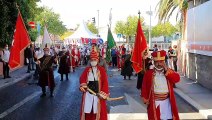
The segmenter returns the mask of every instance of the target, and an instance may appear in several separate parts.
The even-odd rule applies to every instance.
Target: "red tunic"
[[[108,81],[107,74],[104,68],[100,66],[97,66],[98,73],[99,87],[99,91],[101,91],[107,94],[108,96],[109,94]],[[96,118],[98,118],[95,120],[105,120],[109,119],[107,117],[107,109],[106,100],[100,99],[99,100],[98,105],[98,109]],[[89,72],[91,71],[91,67],[86,67],[82,74],[80,78],[80,85],[85,85],[87,84],[88,76]],[[85,94],[84,92],[82,96],[81,112],[80,116],[80,120],[85,120],[84,106]]]
[[[154,86],[153,82],[155,73],[153,69],[149,70],[147,70],[144,76],[142,85],[141,96],[142,97],[144,102],[149,102],[148,109],[147,107],[148,119],[151,120],[160,120],[160,115],[158,109],[157,111],[155,105],[154,90]],[[179,74],[170,69],[168,69],[165,75],[166,77],[167,82],[169,91],[169,96],[172,112],[173,116],[173,120],[179,120],[178,109],[177,109],[175,97],[173,89],[173,84],[178,82],[180,81],[180,77]]]
[[[74,68],[76,66],[75,57],[74,59],[75,53],[74,49],[72,49],[71,54],[72,59],[71,60],[71,66]]]
[[[76,62],[76,66],[79,66],[81,55],[79,49],[78,52],[76,54],[77,58],[78,56],[78,61]]]

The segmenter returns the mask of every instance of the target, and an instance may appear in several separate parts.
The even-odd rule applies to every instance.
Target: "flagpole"
[[[109,18],[109,23],[111,29],[112,23],[112,8],[110,9]]]
[[[19,6],[16,2],[16,6],[18,10],[18,14],[20,14],[21,19],[23,22],[24,27],[28,34],[27,35],[31,43],[31,38],[30,37],[27,29],[24,23],[24,21],[21,14],[19,7]],[[30,44],[29,42],[28,46]]]

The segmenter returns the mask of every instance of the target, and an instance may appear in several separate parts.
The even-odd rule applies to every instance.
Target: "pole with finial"
[[[139,18],[140,20],[140,15],[141,13],[139,9],[138,14],[139,14]]]

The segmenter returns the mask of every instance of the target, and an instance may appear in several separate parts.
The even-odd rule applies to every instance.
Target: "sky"
[[[146,12],[150,10],[150,4],[153,12],[153,15],[151,21],[151,22],[153,26],[157,24],[158,20],[156,14],[155,8],[159,0],[40,0],[42,1],[38,3],[38,6],[46,6],[49,8],[53,9],[54,12],[60,14],[61,21],[63,21],[67,28],[75,28],[77,24],[81,24],[83,20],[86,21],[90,20],[91,22],[93,17],[95,17],[96,21],[97,24],[98,22],[98,9],[99,11],[99,27],[106,27],[109,22],[109,15],[111,7],[112,9],[112,28],[116,27],[115,26],[115,23],[120,20],[126,20],[127,16],[132,15],[138,15],[138,13],[139,9],[141,12],[141,16],[145,17],[144,18],[144,21],[148,26],[150,22],[150,18],[149,16]],[[171,24],[176,24],[175,19],[170,19]]]

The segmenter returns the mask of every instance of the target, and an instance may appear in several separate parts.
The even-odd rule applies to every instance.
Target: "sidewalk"
[[[23,67],[14,71],[10,72],[10,74],[11,78],[3,79],[3,76],[0,76],[0,90],[6,87],[16,83],[22,80],[29,79],[31,78],[33,73],[35,72],[33,71],[30,72],[32,73],[26,73],[27,69],[26,65],[25,67],[24,65]]]
[[[199,111],[199,113],[203,115],[206,119],[212,119],[212,90],[210,90],[200,85],[197,81],[189,80],[188,78],[181,76],[181,81],[175,85],[178,87],[174,89],[175,92],[186,101]]]

